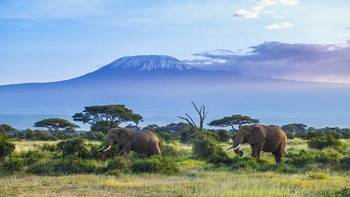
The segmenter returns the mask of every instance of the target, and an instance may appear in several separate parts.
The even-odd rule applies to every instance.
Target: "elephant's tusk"
[[[103,147],[100,149],[96,151],[99,152],[103,150],[105,148]]]
[[[233,149],[233,145],[227,149],[225,150],[227,151],[231,149],[232,147]]]
[[[242,145],[240,143],[238,146],[233,149],[233,151],[237,149]]]
[[[106,149],[102,151],[104,152],[108,151],[111,147],[111,145]]]

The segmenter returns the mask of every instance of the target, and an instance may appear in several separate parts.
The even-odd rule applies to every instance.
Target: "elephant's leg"
[[[277,151],[273,152],[273,154],[275,157],[276,163],[281,163],[283,155],[284,155],[285,146],[284,145],[280,145],[280,146]]]
[[[257,158],[255,159],[260,159],[260,154],[263,148],[264,144],[264,142],[258,142],[260,143],[253,144],[251,145],[252,149],[252,157]]]
[[[279,150],[276,151],[271,153],[275,156],[275,159],[276,163],[281,163],[282,155],[281,155]]]
[[[129,153],[131,149],[132,144],[131,141],[127,141],[129,142],[125,142],[122,146],[123,154],[129,155]]]

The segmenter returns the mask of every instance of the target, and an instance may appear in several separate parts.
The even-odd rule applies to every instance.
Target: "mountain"
[[[36,116],[38,121],[44,117],[55,117],[59,116],[67,119],[76,113],[82,111],[85,106],[111,104],[124,104],[143,116],[146,124],[164,124],[181,121],[176,116],[194,112],[194,118],[196,113],[189,102],[193,101],[199,105],[205,104],[209,112],[208,121],[232,114],[242,114],[257,118],[266,124],[280,124],[300,122],[314,126],[334,126],[349,125],[346,120],[350,118],[348,111],[350,107],[348,100],[350,93],[348,85],[339,84],[304,82],[268,78],[244,76],[234,73],[223,71],[209,71],[196,68],[170,56],[153,55],[149,56],[136,56],[120,58],[95,71],[73,79],[58,82],[17,84],[0,86],[0,123],[7,123],[18,128],[32,127]]]
[[[124,57],[116,60],[109,64],[104,67],[105,69],[126,70],[141,71],[148,70],[146,71],[157,70],[189,70],[193,69],[193,67],[185,63],[184,63],[177,59],[170,56],[160,55],[141,55],[143,56]]]

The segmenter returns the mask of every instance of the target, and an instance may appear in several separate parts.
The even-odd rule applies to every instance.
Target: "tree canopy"
[[[234,131],[238,131],[234,128],[234,125],[238,125],[239,129],[243,124],[246,124],[259,123],[259,119],[254,119],[247,116],[237,115],[233,115],[231,116],[227,116],[221,119],[215,120],[214,120],[207,125],[212,126],[226,127],[231,126]]]
[[[307,125],[300,123],[292,123],[294,124],[283,125],[281,128],[286,132],[302,132],[306,130]]]
[[[73,120],[82,122],[87,123],[91,125],[91,131],[100,131],[105,134],[113,127],[118,127],[120,123],[129,122],[133,122],[137,124],[141,121],[144,121],[141,115],[135,113],[130,109],[126,108],[125,105],[103,105],[101,106],[91,106],[85,107],[85,110],[81,113],[77,113],[73,116]]]
[[[58,118],[49,118],[51,119],[46,119],[39,121],[34,124],[34,127],[40,127],[47,128],[50,132],[52,135],[57,136],[61,129],[72,129],[79,128],[79,126],[72,123],[67,120]]]
[[[7,124],[1,124],[0,127],[0,132],[4,134],[6,134],[6,132],[13,132],[17,130],[11,126]]]

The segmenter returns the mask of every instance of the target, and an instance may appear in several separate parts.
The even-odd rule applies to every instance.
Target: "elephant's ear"
[[[248,141],[246,141],[250,144],[254,144],[264,140],[265,139],[265,135],[264,128],[260,125],[253,125],[251,126],[252,130],[248,138]]]
[[[119,134],[117,141],[118,146],[119,145],[122,145],[128,141],[132,140],[131,139],[131,136],[129,130],[125,129],[122,129]]]

